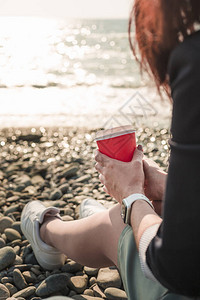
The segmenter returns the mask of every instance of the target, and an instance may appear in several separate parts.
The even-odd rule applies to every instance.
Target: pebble
[[[61,198],[62,196],[62,191],[59,189],[55,189],[50,195],[50,200],[56,200]]]
[[[21,222],[19,221],[17,221],[13,223],[11,227],[20,233],[20,235],[24,235],[23,234],[21,230]]]
[[[16,298],[17,298],[21,297],[26,298],[34,294],[36,289],[35,287],[30,287],[32,286],[25,288],[19,291],[12,296]]]
[[[33,252],[31,253],[24,257],[26,258],[24,260],[25,264],[32,264],[33,265],[38,263]]]
[[[7,217],[3,217],[1,218],[0,219],[0,233],[3,233],[6,228],[10,228],[14,222],[11,218]]]
[[[16,287],[12,284],[8,282],[9,283],[5,283],[5,285],[9,291],[11,296],[17,292],[18,291]]]
[[[126,300],[128,299],[126,294],[125,291],[117,288],[108,287],[110,288],[107,288],[104,292],[107,299],[112,300]]]
[[[100,297],[94,297],[86,295],[82,294],[84,295],[77,295],[73,296],[73,299],[78,300],[85,300],[83,299],[88,300],[102,300],[102,298]]]
[[[39,175],[36,175],[32,177],[31,180],[32,184],[38,186],[36,185],[41,185],[45,182],[44,181],[43,177]]]
[[[59,178],[64,177],[68,179],[73,177],[76,176],[77,172],[79,169],[79,164],[71,164],[70,166],[66,166],[63,171],[59,174]]]
[[[62,266],[61,270],[62,272],[75,273],[81,270],[82,270],[83,266],[80,264],[79,264],[72,260],[68,260],[66,264]]]
[[[108,288],[109,287],[113,287],[120,288],[121,286],[121,280],[120,275],[117,269],[113,267],[111,269],[111,267],[109,268],[101,268],[98,273],[97,280],[98,285],[104,289]]]
[[[34,267],[30,267],[32,268],[30,269],[34,274],[38,276],[39,274],[40,276],[41,272],[38,268]]]
[[[87,287],[88,279],[84,276],[74,276],[69,279],[68,284],[69,288],[73,290],[77,293],[83,293],[83,292],[86,288]]]
[[[23,263],[23,259],[19,256],[17,254],[15,260],[13,264],[15,265],[19,265]]]
[[[95,284],[96,282],[97,284],[97,278],[95,277],[91,277],[89,280],[89,285],[91,286]]]
[[[50,276],[43,281],[42,282],[37,288],[36,291],[36,295],[41,297],[53,295],[51,294],[61,291],[66,284],[67,287],[67,283],[69,279],[69,277],[65,274],[56,274]]]
[[[96,284],[92,287],[93,293],[94,291],[94,296],[97,297],[106,298],[104,293],[103,290],[104,289],[102,289]]]
[[[69,184],[67,183],[62,184],[60,187],[59,185],[59,190],[63,193],[61,194],[66,194],[69,188]]]
[[[10,293],[7,287],[4,285],[0,283],[0,299],[5,300],[9,297],[10,297]]]
[[[25,288],[27,287],[27,283],[24,277],[20,271],[19,269],[14,269],[13,274],[13,278],[15,286],[20,290]]]
[[[13,283],[13,278],[11,277],[4,277],[1,279],[1,283],[4,283],[2,284],[7,283]]]
[[[91,179],[91,175],[84,175],[82,176],[77,179],[76,180],[77,183],[81,183],[86,182]]]
[[[5,247],[0,249],[0,271],[3,270],[12,264],[15,260],[16,255],[14,251],[11,247],[7,246]]]
[[[99,270],[98,268],[93,268],[85,266],[84,269],[85,273],[90,276],[96,276]]]
[[[87,289],[84,291],[84,295],[92,296],[93,298],[94,294],[93,290],[89,289]]]
[[[20,209],[20,205],[18,204],[14,205],[11,205],[9,208],[5,209],[4,213],[6,216],[10,214],[11,213],[16,212]]]
[[[21,234],[16,230],[12,228],[6,228],[4,231],[5,234],[8,240],[8,241],[12,241],[16,240],[21,239]]]
[[[68,215],[64,216],[62,216],[62,220],[65,221],[73,221],[74,219],[74,218]]]
[[[33,283],[37,281],[37,277],[36,276],[33,272],[29,271],[24,271],[22,274],[24,277],[27,283]]]
[[[4,239],[0,237],[0,249],[4,247],[5,247],[6,243]]]

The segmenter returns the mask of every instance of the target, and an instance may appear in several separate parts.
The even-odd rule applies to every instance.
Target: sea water
[[[66,20],[26,17],[0,17],[0,127],[19,126],[77,126],[93,128],[102,128],[133,123],[138,127],[143,123],[148,123],[152,116],[154,122],[168,124],[170,113],[170,105],[168,101],[161,101],[152,81],[144,73],[141,77],[139,66],[131,52],[128,40],[128,20]]]

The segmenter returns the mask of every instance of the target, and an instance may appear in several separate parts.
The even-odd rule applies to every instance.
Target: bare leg
[[[117,265],[117,255],[118,241],[121,233],[125,226],[120,215],[120,205],[118,204],[106,211],[101,212],[80,220],[67,222],[63,222],[57,218],[51,218],[46,220],[41,226],[40,233],[42,240],[46,243],[56,248],[73,260],[87,266],[94,267],[103,267],[110,266],[114,264]]]

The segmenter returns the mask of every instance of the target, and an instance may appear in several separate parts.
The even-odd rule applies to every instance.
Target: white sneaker
[[[104,206],[95,200],[93,199],[87,199],[83,200],[80,206],[79,211],[79,218],[81,219],[89,216],[99,212],[107,210]]]
[[[59,214],[59,209],[55,207],[50,207],[46,208],[40,201],[31,201],[25,206],[22,212],[21,219],[21,228],[24,235],[30,243],[34,252],[36,258],[39,264],[45,269],[51,270],[56,269],[62,266],[65,262],[65,255],[60,253],[56,248],[50,246],[43,242],[40,236],[39,230],[40,228],[40,224],[42,224],[44,217],[47,213],[52,216],[56,216],[59,218],[61,218]]]

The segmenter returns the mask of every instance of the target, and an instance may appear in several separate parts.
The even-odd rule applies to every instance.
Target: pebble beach
[[[95,163],[93,154],[96,147],[94,140],[95,132],[84,128],[41,128],[14,128],[0,129],[0,234],[0,299],[39,300],[55,295],[62,295],[71,297],[75,299],[107,299],[111,300],[118,299],[127,299],[119,273],[115,267],[98,269],[83,266],[67,258],[63,267],[59,270],[49,271],[45,270],[38,264],[31,247],[21,231],[20,226],[20,218],[22,210],[25,204],[32,200],[40,200],[47,206],[55,206],[59,208],[62,219],[68,222],[79,218],[79,206],[85,198],[94,198],[108,208],[117,202],[104,192],[96,171],[94,167]],[[153,159],[165,170],[167,169],[169,152],[168,146],[169,130],[156,126],[151,128],[147,127],[142,127],[137,130],[137,142],[143,145],[145,155]]]

